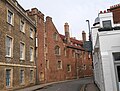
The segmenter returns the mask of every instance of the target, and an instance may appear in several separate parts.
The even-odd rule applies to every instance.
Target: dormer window
[[[103,28],[111,28],[112,27],[111,20],[105,20],[107,21],[102,21],[103,25]]]

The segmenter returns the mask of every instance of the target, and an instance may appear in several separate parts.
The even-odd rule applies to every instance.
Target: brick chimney
[[[84,43],[86,40],[86,35],[85,31],[82,31],[82,37]]]
[[[70,36],[69,31],[69,27],[68,23],[65,23],[64,28],[65,33],[66,43],[70,43]]]

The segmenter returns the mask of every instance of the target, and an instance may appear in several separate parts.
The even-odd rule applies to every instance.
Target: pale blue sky
[[[64,34],[64,23],[67,22],[69,23],[71,36],[81,40],[81,34],[83,30],[87,32],[88,34],[88,26],[86,20],[89,19],[92,27],[93,24],[95,19],[98,15],[98,14],[101,10],[103,11],[107,9],[111,6],[120,3],[120,0],[17,0],[20,4],[25,10],[28,9],[35,8],[35,7],[39,9],[45,16],[49,16],[53,18],[52,19],[56,27],[59,32],[59,33]]]

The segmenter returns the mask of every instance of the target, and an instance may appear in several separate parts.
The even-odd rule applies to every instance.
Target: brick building
[[[35,24],[27,15],[27,14],[23,8],[18,4],[16,0],[0,0],[0,91],[9,90],[11,90],[27,86],[34,85],[35,83],[36,72],[35,59],[35,32],[36,28]]]
[[[69,30],[69,26],[68,23],[65,23],[64,28],[65,26],[65,35],[61,35],[56,28],[53,22],[52,23],[52,18],[48,16],[47,16],[45,21],[44,19],[44,14],[41,13],[38,9],[34,8],[32,9],[27,11],[29,16],[34,19],[36,20],[38,43],[38,61],[37,59],[38,71],[37,78],[39,82],[44,83],[50,82],[63,80],[77,78],[87,76],[91,76],[92,74],[92,62],[91,57],[89,53],[83,49],[83,42],[82,40],[78,40],[74,38],[70,38]],[[86,35],[84,31],[83,33],[83,38],[85,42],[86,40]]]
[[[84,41],[75,39],[76,38],[71,38],[69,32],[69,27],[68,23],[65,23],[64,28],[65,26],[65,35],[60,35],[53,22],[51,17],[47,16],[45,21],[44,18],[44,14],[39,11],[38,9],[34,8],[25,11],[18,3],[16,0],[1,0],[0,3],[0,59],[0,90],[11,90],[32,85],[36,82],[37,84],[41,83],[45,83],[49,82],[58,81],[69,79],[78,78],[86,76],[91,76],[92,74],[92,62],[91,57],[89,53],[83,49],[83,44],[86,39],[86,35],[85,32],[82,33]]]

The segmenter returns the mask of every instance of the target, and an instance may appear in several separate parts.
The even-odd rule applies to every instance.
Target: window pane
[[[33,70],[30,70],[30,81],[33,81]]]
[[[24,55],[25,51],[24,47],[25,47],[23,43],[20,43],[20,58],[24,59]]]
[[[113,57],[115,61],[120,61],[120,52],[115,52],[117,53],[113,53]]]
[[[6,54],[7,56],[11,56],[12,43],[12,38],[11,38],[7,36],[6,39]]]
[[[33,55],[34,57],[33,52],[33,48],[31,46],[30,51],[30,61],[33,61]]]
[[[24,22],[22,20],[20,23],[20,31],[24,32]]]
[[[13,13],[8,10],[8,23],[12,24],[12,21]]]
[[[111,22],[111,20],[106,20],[108,21],[103,21],[103,27],[106,28],[111,28],[112,27]]]
[[[11,78],[10,80],[10,74],[11,70],[9,69],[7,69],[6,72],[6,86],[10,86],[10,82]]]
[[[20,70],[20,83],[23,83],[24,81],[24,70]]]

